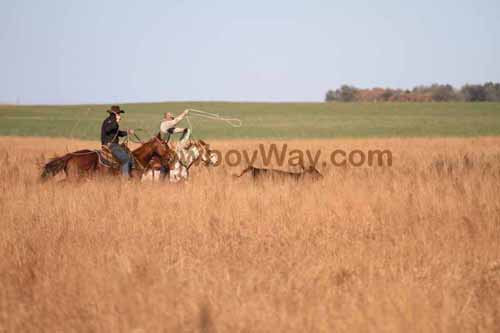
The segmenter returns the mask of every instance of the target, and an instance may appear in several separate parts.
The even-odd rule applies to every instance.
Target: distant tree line
[[[500,101],[500,83],[495,83],[490,82],[480,85],[464,85],[459,90],[448,84],[435,84],[428,86],[419,86],[415,87],[411,90],[384,88],[360,89],[353,86],[343,85],[338,89],[334,90],[329,90],[326,94],[325,100],[328,102],[334,101],[349,102],[437,102],[460,101],[471,102],[494,101]]]

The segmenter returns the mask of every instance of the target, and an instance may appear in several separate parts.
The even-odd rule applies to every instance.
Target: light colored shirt
[[[165,135],[168,131],[168,130],[174,128],[173,133],[178,133],[183,131],[183,129],[181,129],[175,128],[178,123],[183,120],[187,113],[183,112],[177,117],[171,120],[163,120],[160,125],[160,132]]]

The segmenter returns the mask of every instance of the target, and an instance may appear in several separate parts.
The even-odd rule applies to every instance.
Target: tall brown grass
[[[462,139],[419,139],[292,141],[288,145],[301,148],[328,149],[392,149],[394,160],[392,168],[321,168],[326,178],[316,183],[283,182],[256,184],[245,178],[235,180],[230,176],[241,169],[222,166],[211,170],[197,169],[189,183],[183,185],[122,183],[118,181],[84,182],[76,185],[51,182],[44,184],[38,182],[37,162],[54,154],[96,145],[92,143],[50,139],[1,138],[0,146],[0,331],[58,331],[145,332],[164,331],[273,332],[277,331],[396,332],[500,332],[500,138]],[[212,144],[222,149],[255,147],[256,142],[231,141]]]

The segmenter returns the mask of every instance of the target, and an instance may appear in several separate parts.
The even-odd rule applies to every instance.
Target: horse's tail
[[[53,158],[46,164],[44,165],[41,176],[41,179],[44,180],[54,176],[63,170],[64,170],[68,162],[72,157],[71,153],[60,157]]]
[[[251,166],[249,166],[242,171],[239,175],[233,175],[233,177],[237,178],[241,177],[245,174],[253,169],[253,166],[249,165]]]

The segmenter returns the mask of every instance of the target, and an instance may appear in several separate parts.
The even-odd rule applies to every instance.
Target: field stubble
[[[246,178],[234,179],[230,175],[242,169],[223,166],[210,170],[196,170],[190,183],[183,185],[121,183],[117,181],[85,182],[77,185],[49,183],[38,184],[36,163],[41,157],[89,146],[88,142],[47,139],[2,138],[0,145],[0,228],[0,331],[193,331],[412,331],[417,332],[500,331],[500,138],[450,139],[307,140],[289,142],[290,146],[305,149],[391,149],[394,159],[392,167],[320,168],[326,177],[320,182],[255,184]],[[255,147],[256,141],[213,142],[221,150]]]

